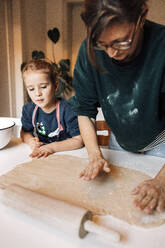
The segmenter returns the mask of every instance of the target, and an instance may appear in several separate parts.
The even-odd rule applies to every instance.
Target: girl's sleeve
[[[26,132],[31,132],[33,131],[32,116],[33,110],[31,106],[27,104],[25,104],[22,109],[22,114],[21,118],[22,126],[22,130]]]

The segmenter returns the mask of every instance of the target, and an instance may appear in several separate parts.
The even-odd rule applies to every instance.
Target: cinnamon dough
[[[111,171],[109,174],[103,173],[94,180],[90,181],[85,181],[79,178],[79,174],[88,163],[88,160],[68,155],[52,155],[46,158],[34,160],[31,162],[25,163],[18,166],[14,169],[6,174],[0,177],[0,188],[5,188],[9,185],[16,184],[26,188],[51,197],[68,202],[75,205],[83,207],[97,214],[109,214],[131,224],[146,227],[151,227],[161,225],[165,220],[165,214],[146,215],[135,208],[133,204],[133,197],[131,194],[132,189],[145,180],[151,179],[150,177],[138,171],[128,169],[117,166],[111,166]]]

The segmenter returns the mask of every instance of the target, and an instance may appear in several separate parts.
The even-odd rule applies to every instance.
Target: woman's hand
[[[100,173],[98,172],[104,171],[108,173],[110,172],[109,164],[103,157],[102,153],[98,144],[96,132],[94,122],[93,120],[86,116],[78,116],[78,120],[81,134],[83,140],[88,153],[89,159],[89,164],[80,174],[80,178],[81,178],[88,181],[93,179]]]
[[[39,147],[36,147],[29,156],[32,158],[39,158],[44,157],[44,158],[48,156],[53,153],[54,153],[54,151],[51,146],[51,144],[47,144],[49,145],[43,145]]]
[[[110,169],[108,161],[107,161],[101,156],[95,156],[94,158],[90,159],[89,165],[80,173],[80,178],[81,178],[88,181],[89,180],[91,180],[97,177],[97,175],[102,171],[106,171],[104,172],[109,173],[110,171]]]
[[[155,210],[159,212],[163,211],[165,208],[165,178],[163,181],[162,178],[156,177],[156,178],[149,180],[146,181],[142,183],[134,189],[132,193],[136,196],[134,202],[135,206],[140,210],[147,214],[150,214]]]

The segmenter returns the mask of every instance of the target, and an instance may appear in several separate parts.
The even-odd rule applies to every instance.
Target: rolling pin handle
[[[120,240],[120,234],[117,232],[109,229],[94,222],[90,220],[87,220],[84,224],[84,228],[86,231],[98,234],[112,241],[113,242],[119,242]]]

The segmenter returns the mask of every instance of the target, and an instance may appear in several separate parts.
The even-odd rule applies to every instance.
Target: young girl
[[[32,60],[28,63],[27,63],[22,72],[23,79],[29,96],[31,100],[31,102],[23,106],[22,115],[21,119],[22,123],[21,136],[22,140],[30,146],[32,150],[30,157],[35,158],[46,157],[51,154],[55,152],[67,150],[77,149],[83,146],[83,144],[78,125],[77,117],[71,109],[68,103],[64,100],[56,99],[55,94],[57,87],[57,76],[56,71],[54,67],[51,63],[46,60],[40,59],[42,60]]]

